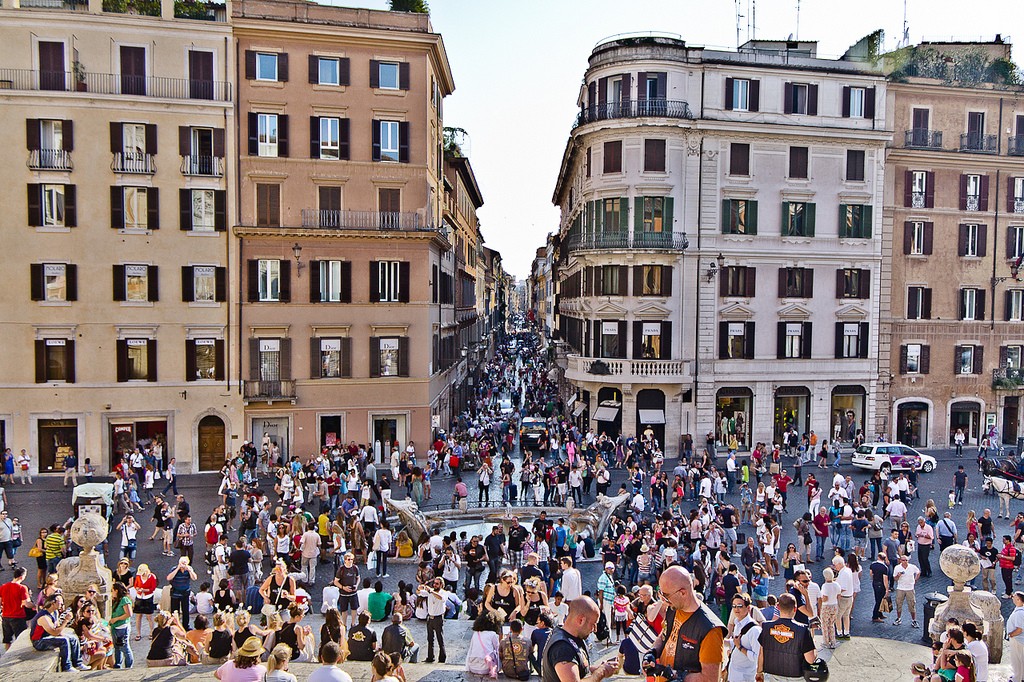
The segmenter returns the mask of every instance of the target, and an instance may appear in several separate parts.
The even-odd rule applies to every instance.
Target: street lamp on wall
[[[706,281],[709,282],[713,281],[716,276],[720,274],[721,270],[723,269],[725,257],[721,252],[716,256],[716,260],[711,262],[705,274]]]
[[[301,272],[302,268],[302,264],[300,258],[302,250],[302,246],[296,242],[292,247],[292,250],[296,263],[297,276]]]

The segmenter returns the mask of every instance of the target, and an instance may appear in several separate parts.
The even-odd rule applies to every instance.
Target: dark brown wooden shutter
[[[989,204],[989,175],[982,175],[980,178],[980,187],[979,210],[987,213]]]
[[[933,250],[934,223],[930,222],[924,222],[924,240],[923,249],[924,255],[931,255]]]
[[[340,302],[345,303],[351,303],[352,283],[352,263],[349,261],[341,261],[341,289]]]
[[[26,119],[26,146],[28,151],[37,151],[41,149],[41,140],[40,119]]]
[[[291,279],[290,277],[291,263],[288,259],[282,259],[279,261],[280,273],[280,281],[279,298],[280,302],[290,302],[291,298]]]
[[[812,331],[812,322],[806,321],[802,323],[801,340],[800,344],[801,350],[801,358],[808,359],[812,357],[812,342],[813,338]]]
[[[371,336],[369,339],[369,348],[370,354],[369,373],[370,377],[380,377],[380,337]]]
[[[913,187],[913,171],[908,170],[904,172],[904,207],[912,207]]]
[[[312,304],[321,302],[320,269],[321,261],[310,260],[307,267],[309,274],[309,300]]]
[[[379,74],[380,62],[377,60],[370,60],[369,64],[370,68],[369,79],[371,88],[379,88]]]
[[[123,187],[118,186],[112,186],[110,189],[110,225],[112,229],[124,229]]]
[[[259,301],[259,261],[255,259],[251,259],[247,261],[247,294],[248,302],[255,302]]]
[[[759,112],[759,89],[760,81],[751,79],[749,82],[748,105],[748,111],[753,112]]]
[[[592,356],[596,358],[602,357],[602,346],[601,342],[602,332],[601,320],[594,320],[592,324]]]
[[[258,156],[259,150],[258,125],[259,113],[249,112],[247,116],[248,122],[248,155],[253,156]]]
[[[786,328],[786,321],[779,321],[777,324],[777,359],[785,359]]]
[[[617,321],[617,335],[618,339],[617,344],[617,358],[624,359],[628,357],[627,352],[626,338],[627,332],[627,325],[626,321]]]
[[[661,290],[660,294],[663,296],[671,296],[672,294],[673,266],[661,266]]]
[[[181,278],[182,300],[184,302],[190,302],[194,301],[194,270],[193,266],[181,266]]]
[[[179,135],[178,139],[180,156],[191,156],[191,143],[192,137],[191,128],[188,126],[179,126]]]
[[[293,377],[292,366],[292,342],[291,338],[282,338],[280,341],[280,377],[282,381],[291,381]]]
[[[672,323],[669,321],[661,321],[661,337],[660,341],[661,345],[660,352],[660,359],[667,360],[672,358]]]
[[[376,119],[371,121],[372,137],[372,153],[371,157],[373,161],[381,161],[381,121]]]
[[[250,80],[254,80],[256,77],[256,67],[257,55],[255,51],[249,50],[245,50],[245,79]]]
[[[227,267],[215,267],[215,302],[226,302],[227,298]]]
[[[632,271],[632,281],[633,285],[632,290],[632,295],[635,297],[643,295],[643,271],[645,266],[633,266]]]
[[[65,372],[64,379],[66,383],[75,383],[76,379],[75,342],[72,338],[65,341]]]
[[[350,59],[346,57],[339,59],[339,86],[350,86]]]
[[[406,62],[401,62],[399,65],[399,89],[405,91],[410,90],[410,64]]]
[[[876,89],[873,85],[872,87],[865,88],[864,113],[864,118],[872,121],[875,117],[876,103]]]
[[[222,158],[225,156],[225,130],[222,128],[214,128],[212,137],[213,139],[213,154],[215,157]]]
[[[250,338],[248,343],[249,349],[249,380],[254,381],[259,381],[261,377],[260,338]]]
[[[752,321],[748,321],[744,323],[744,359],[754,359],[755,355],[755,334],[754,336],[756,322]]]
[[[784,114],[792,114],[794,111],[794,107],[793,84],[787,81],[784,85]]]
[[[836,271],[836,298],[841,299],[845,298],[845,275],[846,271],[842,267]]]
[[[149,382],[157,382],[158,376],[157,339],[147,339],[147,375],[146,380]]]
[[[1007,192],[1006,190],[1007,202],[1006,209],[1008,213],[1014,213],[1014,207],[1015,198],[1014,194],[1015,186],[1015,177],[1010,175],[1007,179]]]
[[[987,225],[983,224],[979,224],[977,227],[977,255],[980,257],[985,257],[987,253]]]
[[[399,376],[404,377],[410,376],[410,352],[409,337],[398,337],[399,347]]]
[[[45,281],[43,265],[34,263],[30,265],[30,300],[35,301],[40,301],[45,300]]]
[[[919,319],[921,314],[917,293],[920,288],[918,287],[909,287],[907,294],[907,319]]]
[[[922,319],[931,319],[931,312],[932,290],[929,288],[922,288],[922,313],[921,315]]]
[[[73,264],[65,264],[66,284],[66,301],[77,301],[77,265]]]
[[[618,266],[618,296],[628,296],[628,274],[629,270],[628,266]]]
[[[47,374],[46,351],[45,340],[38,339],[34,341],[35,357],[35,383],[46,383],[47,379]]]
[[[289,157],[289,115],[278,115],[278,157]]]
[[[124,265],[115,264],[113,267],[113,301],[126,301],[125,269]]]
[[[314,336],[310,338],[309,357],[310,379],[316,379],[322,378],[322,368],[320,344],[320,338]]]
[[[983,373],[984,369],[984,346],[980,345],[974,345],[973,369],[973,373],[979,375]]]
[[[214,223],[215,231],[221,232],[226,231],[226,190],[214,190]]]
[[[927,171],[925,178],[925,208],[933,208],[935,199],[935,174],[931,171]]]
[[[922,345],[921,349],[920,370],[920,374],[928,374],[930,371],[930,345]]]
[[[851,113],[851,86],[843,86],[842,91],[842,118],[850,117]]]
[[[28,225],[32,227],[40,226],[42,222],[41,195],[41,185],[37,184],[27,184],[27,217]]]
[[[728,359],[728,326],[729,322],[725,321],[719,321],[719,352],[718,357],[721,359]]]
[[[185,339],[185,381],[192,382],[196,380],[197,367],[196,366],[196,342],[192,339]]]
[[[778,298],[786,298],[788,291],[788,267],[782,267],[778,269]]]
[[[369,300],[372,302],[380,302],[379,272],[380,268],[379,261],[369,261],[369,268],[370,289]]]
[[[959,200],[959,209],[964,212],[967,208],[967,200],[968,178],[967,174],[962,174],[960,177],[959,189],[960,187]]]
[[[341,160],[350,160],[350,119],[342,117],[339,121],[339,156]]]
[[[967,233],[968,229],[968,225],[964,224],[959,224],[958,229],[958,256],[965,256],[967,253],[967,245],[968,237]]]
[[[225,363],[226,365],[225,343],[223,339],[216,339],[214,343],[215,353],[215,374],[214,379],[218,381],[223,381],[225,378],[226,370]]]
[[[189,231],[192,229],[192,190],[188,189],[179,189],[179,224],[180,230]]]
[[[410,263],[406,261],[399,262],[399,302],[406,303],[410,302]]]
[[[899,366],[899,374],[908,374],[908,348],[905,344],[900,347]]]
[[[320,117],[316,116],[310,116],[310,159],[320,159]]]
[[[343,337],[341,340],[341,376],[345,378],[350,378],[352,375],[352,339],[349,337]]]
[[[844,340],[845,342],[844,327],[844,322],[836,322],[835,325],[834,352],[834,357],[837,359],[844,359]]]
[[[158,143],[157,128],[156,124],[145,124],[145,136],[146,154],[157,155]]]
[[[149,265],[147,268],[147,286],[148,290],[147,295],[147,300],[151,302],[157,302],[159,299],[159,287],[158,266],[154,265]]]
[[[865,299],[870,298],[871,280],[871,271],[867,269],[859,269],[858,298]]]
[[[734,85],[735,79],[727,77],[725,80],[725,93],[724,97],[725,101],[725,110],[732,110],[734,107]]]
[[[903,252],[905,256],[911,254],[913,243],[913,222],[909,221],[905,221],[904,225],[903,246]]]
[[[807,85],[807,115],[818,115],[818,85],[814,84]]]
[[[113,121],[109,123],[110,139],[110,151],[114,154],[122,153],[124,151],[123,128],[123,123]]]
[[[76,198],[77,194],[75,185],[64,185],[65,217],[64,223],[66,227],[73,227],[77,226],[77,202]]]
[[[999,351],[998,367],[1003,368],[1007,366],[1007,346],[1000,346]]]
[[[410,122],[404,121],[399,123],[399,162],[404,163],[410,163]]]
[[[116,378],[117,382],[124,382],[128,381],[128,369],[127,346],[127,340],[119,338],[116,342]]]
[[[160,225],[159,196],[159,189],[155,187],[150,187],[146,189],[147,201],[147,229],[154,230],[159,229]]]
[[[986,290],[978,288],[976,292],[975,319],[980,321],[986,319]]]
[[[288,53],[278,53],[277,58],[278,67],[277,70],[277,82],[287,82],[289,79],[289,57]]]
[[[68,152],[74,151],[74,124],[73,120],[62,120],[62,150]]]
[[[319,84],[319,57],[311,53],[308,57],[308,82],[311,84]]]
[[[867,359],[869,355],[870,338],[869,329],[869,323],[865,322],[859,322],[858,341],[858,357],[861,359]]]
[[[632,359],[643,359],[643,342],[642,335],[643,321],[634,321],[632,332],[633,336],[632,341]],[[620,340],[621,345],[625,345],[625,340],[624,338]]]

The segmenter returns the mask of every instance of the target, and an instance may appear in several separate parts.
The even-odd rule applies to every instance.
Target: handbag
[[[43,550],[37,547],[33,546],[28,553],[29,558],[38,558],[44,556]]]
[[[890,613],[892,610],[892,605],[890,597],[886,596],[881,600],[879,607],[879,611],[882,613]]]

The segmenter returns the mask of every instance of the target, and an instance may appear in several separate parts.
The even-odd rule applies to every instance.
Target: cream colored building
[[[219,467],[226,450],[236,449],[243,431],[241,401],[231,382],[237,339],[227,298],[237,257],[227,231],[232,219],[227,160],[234,158],[233,63],[229,25],[212,9],[207,20],[174,17],[174,0],[136,7],[130,15],[103,11],[100,0],[84,3],[17,0],[0,8],[0,113],[5,123],[0,141],[9,156],[0,195],[0,245],[7,267],[0,335],[6,342],[0,377],[0,436],[3,445],[31,453],[33,473],[61,470],[64,455],[75,449],[81,469],[87,457],[99,473],[106,472],[124,449],[160,438],[182,473]]]

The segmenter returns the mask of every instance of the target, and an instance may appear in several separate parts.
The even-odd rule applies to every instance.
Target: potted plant
[[[87,92],[86,73],[84,65],[76,59],[72,64],[76,92]]]

